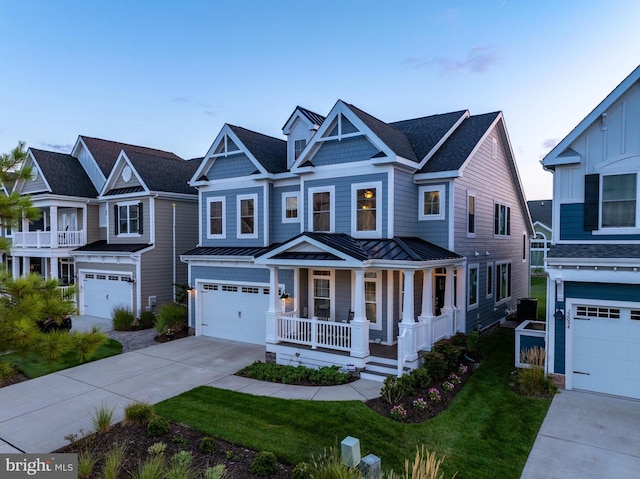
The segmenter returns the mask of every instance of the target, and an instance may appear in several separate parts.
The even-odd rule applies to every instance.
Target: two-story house
[[[533,200],[528,202],[529,212],[533,223],[535,236],[531,240],[530,266],[532,270],[540,270],[544,269],[547,252],[551,244],[552,236],[552,210],[553,200]]]
[[[372,361],[371,343],[378,347],[398,345],[399,368],[414,365],[420,350],[428,350],[435,341],[461,331],[481,330],[503,319],[518,297],[528,294],[528,246],[532,228],[502,114],[471,115],[467,110],[390,123],[384,122],[346,102],[338,101],[326,117],[298,106],[282,128],[286,141],[227,124],[219,133],[190,183],[199,190],[200,228],[199,246],[180,257],[189,264],[191,320],[198,334],[263,344],[278,362],[364,366]]]
[[[77,285],[79,314],[111,318],[113,307],[120,306],[129,308],[136,314],[174,300],[175,283],[187,283],[186,266],[178,260],[178,253],[197,243],[197,191],[187,184],[200,162],[183,160],[173,153],[84,136],[80,136],[70,154],[29,149],[29,158],[24,166],[32,167],[32,180],[16,182],[14,189],[18,193],[31,195],[32,202],[42,213],[41,218],[34,222],[23,221],[18,230],[12,233],[11,264],[13,276],[35,272],[49,278],[58,278],[62,285]]]
[[[564,379],[566,389],[580,389],[636,398],[640,398],[640,237],[640,209],[637,204],[640,191],[640,66],[625,79],[544,158],[543,165],[554,174],[553,201],[553,242],[547,254],[546,269],[549,276],[547,295],[547,371]]]

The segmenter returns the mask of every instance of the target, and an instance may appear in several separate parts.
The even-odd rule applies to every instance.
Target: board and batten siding
[[[309,220],[308,216],[309,200],[309,188],[327,187],[332,186],[335,188],[334,208],[335,216],[335,233],[343,233],[351,235],[352,209],[352,195],[351,184],[365,183],[382,182],[382,196],[380,202],[380,216],[382,223],[382,237],[386,237],[388,230],[388,173],[379,173],[375,174],[327,178],[305,181],[304,186],[304,191],[305,197],[304,204],[306,209],[304,213],[304,231],[309,231]]]
[[[479,264],[479,307],[466,310],[466,332],[474,329],[479,321],[483,328],[503,318],[505,307],[516,310],[517,299],[529,296],[529,234],[523,241],[523,233],[527,232],[527,214],[518,198],[517,185],[507,160],[505,149],[505,139],[495,126],[465,166],[461,176],[454,180],[454,252],[467,257],[467,264]],[[486,298],[487,286],[487,263],[511,262],[512,268],[511,296],[508,302],[495,305],[496,270],[494,265],[493,284],[494,295],[490,298]],[[494,237],[494,206],[496,202],[508,206],[510,210],[510,237]],[[467,235],[467,197],[469,193],[475,194],[475,214],[476,218],[475,237]],[[496,157],[492,155],[494,141],[497,142]],[[523,246],[525,258],[523,262]]]
[[[146,243],[150,243],[150,233],[151,229],[150,210],[149,203],[150,201],[148,197],[132,198],[127,198],[107,200],[108,222],[108,229],[109,233],[108,242],[115,244]],[[143,213],[143,234],[136,236],[126,236],[122,237],[115,234],[115,228],[114,207],[119,203],[127,203],[130,202],[135,202],[142,203]]]
[[[254,173],[257,169],[256,165],[248,158],[246,154],[242,153],[240,154],[232,154],[227,157],[217,157],[210,168],[205,173],[205,174],[209,180],[214,182],[218,179],[235,178],[248,176]]]
[[[225,190],[208,191],[201,194],[200,211],[200,216],[202,223],[202,236],[200,242],[201,246],[262,246],[264,241],[264,190],[262,186],[248,187],[244,188]],[[257,238],[237,238],[238,213],[237,196],[246,194],[257,194],[257,210],[255,227],[257,234]],[[208,223],[209,222],[208,211],[208,205],[207,198],[224,197],[225,201],[226,238],[222,239],[211,239],[207,238]]]
[[[284,242],[300,233],[300,223],[302,220],[302,201],[298,202],[298,221],[283,223],[283,193],[300,192],[300,185],[294,185],[283,187],[270,185],[270,208],[269,212],[270,228],[270,243]]]
[[[85,146],[81,144],[77,158],[99,193],[106,182],[106,176],[109,172],[105,174],[94,160],[92,156]]]
[[[175,252],[176,284],[188,284],[188,276],[187,265],[179,260],[180,253],[193,248],[197,242],[198,221],[196,197],[193,202],[162,199],[156,198],[154,202],[155,206],[155,240],[153,249],[142,254],[141,267],[142,305],[143,309],[148,305],[150,296],[156,296],[156,304],[153,310],[158,312],[162,305],[173,302],[173,292],[174,250]],[[175,204],[175,246],[173,239],[173,204]]]
[[[336,140],[325,141],[314,155],[309,158],[315,167],[353,162],[368,161],[380,151],[364,136],[344,138],[340,141]]]
[[[398,169],[394,169],[393,175],[394,181],[394,203],[393,207],[394,215],[394,236],[405,236],[409,237],[418,236],[418,224],[417,220],[418,214],[418,186],[414,184],[412,174],[403,170]]]

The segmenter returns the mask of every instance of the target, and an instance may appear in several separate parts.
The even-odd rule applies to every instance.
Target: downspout
[[[176,205],[174,201],[172,204],[172,240],[173,244],[172,248],[173,262],[172,270],[173,276],[172,275],[173,281],[172,280],[173,287],[173,302],[176,303]]]

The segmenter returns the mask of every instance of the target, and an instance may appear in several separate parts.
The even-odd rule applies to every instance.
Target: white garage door
[[[132,283],[127,281],[130,277],[126,275],[98,273],[86,273],[83,275],[82,294],[82,298],[84,307],[83,314],[99,317],[111,318],[114,307],[122,306],[132,309]]]
[[[593,305],[575,305],[572,324],[573,330],[573,388],[640,399],[640,309]]]
[[[264,344],[266,336],[266,312],[268,308],[269,287],[254,285],[220,284],[213,283],[201,285],[199,293],[200,303],[200,316],[202,323],[202,335],[257,344]]]

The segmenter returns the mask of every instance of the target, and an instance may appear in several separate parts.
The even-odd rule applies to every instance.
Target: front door
[[[444,305],[445,292],[446,284],[446,276],[437,274],[435,277],[435,315],[440,317],[441,313],[441,309]]]

